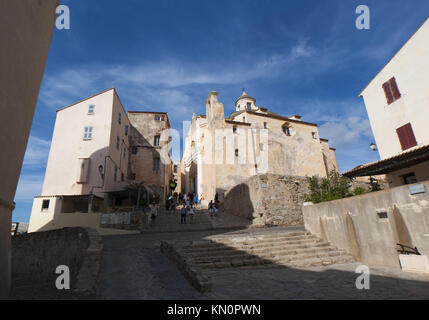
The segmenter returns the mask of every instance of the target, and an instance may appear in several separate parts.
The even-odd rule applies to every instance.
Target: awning
[[[386,174],[395,171],[413,166],[429,160],[429,145],[423,145],[425,146],[416,147],[410,150],[395,156],[375,162],[358,166],[353,169],[343,173],[343,176],[346,176],[350,178],[354,177],[363,176],[370,176],[375,175]]]

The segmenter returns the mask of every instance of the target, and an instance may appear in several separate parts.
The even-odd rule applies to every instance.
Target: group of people
[[[181,224],[186,224],[186,217],[189,216],[189,223],[192,224],[193,224],[194,212],[194,210],[192,206],[183,206],[181,210]]]

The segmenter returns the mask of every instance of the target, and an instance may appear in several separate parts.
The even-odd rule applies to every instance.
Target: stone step
[[[268,249],[264,248],[258,248],[254,249],[250,248],[239,248],[225,247],[222,251],[222,247],[215,250],[207,250],[195,252],[187,252],[186,256],[191,258],[198,257],[210,257],[226,255],[230,254],[231,255],[243,253],[255,254],[256,255],[267,253],[268,254],[280,254],[284,253],[291,252],[301,249],[314,249],[328,247],[330,246],[329,243],[323,242],[318,243],[304,244],[295,245],[281,246],[274,246]]]
[[[295,262],[272,262],[264,264],[244,265],[237,266],[239,265],[223,268],[226,269],[237,269],[241,270],[252,269],[259,269],[280,268],[284,267],[291,268],[304,268],[337,264],[351,263],[355,262],[351,256],[345,255],[340,255],[340,256],[325,258],[313,258],[304,260],[300,260]],[[207,268],[206,266],[205,270],[214,270],[217,268]]]
[[[217,236],[211,237],[211,239],[218,242],[223,241],[227,241],[238,242],[254,240],[273,240],[281,238],[281,239],[288,238],[313,237],[314,237],[312,234],[301,231],[293,232],[284,233],[274,232],[271,234],[267,233],[248,235],[226,236]]]
[[[201,256],[190,258],[192,263],[200,264],[198,263],[229,261],[233,259],[242,259],[242,260],[255,258],[259,258],[273,260],[282,260],[298,258],[309,254],[316,255],[322,255],[326,254],[330,252],[337,252],[336,248],[330,246],[322,247],[301,249],[289,250],[274,252],[262,252],[258,254],[253,254],[241,251],[237,251],[227,252],[222,255],[210,256]]]
[[[335,251],[337,252],[330,252],[323,254],[310,254],[295,256],[294,258],[290,257],[281,259],[267,259],[256,257],[249,259],[234,259],[226,261],[199,263],[194,264],[203,269],[216,269],[237,267],[250,266],[264,266],[270,265],[294,267],[305,267],[327,265],[338,263],[344,263],[355,262],[352,257],[341,252]]]
[[[288,247],[294,245],[314,245],[322,243],[327,243],[322,240],[315,238],[310,239],[293,241],[289,240],[280,241],[273,243],[257,243],[257,242],[249,244],[227,244],[212,242],[208,242],[205,244],[190,245],[182,247],[181,250],[185,253],[202,253],[210,251],[211,252],[221,250],[250,250],[278,248]]]

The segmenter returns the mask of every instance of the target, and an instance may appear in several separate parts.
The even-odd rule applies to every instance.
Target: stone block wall
[[[221,209],[231,214],[247,218],[252,221],[252,225],[257,226],[296,226],[304,224],[302,212],[302,204],[304,200],[304,196],[308,191],[308,183],[305,177],[278,175],[270,174],[254,175],[242,183],[238,184],[227,191],[221,204]]]
[[[76,228],[67,228],[43,232],[31,233],[12,237],[12,277],[30,281],[42,280],[47,281],[54,281],[58,275],[55,272],[56,267],[60,265],[69,265],[72,282],[75,280],[89,243],[88,235],[83,228]]]

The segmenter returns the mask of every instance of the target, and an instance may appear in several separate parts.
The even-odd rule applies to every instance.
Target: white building
[[[101,93],[61,109],[57,111],[57,116],[43,185],[42,194],[34,199],[30,221],[29,232],[60,228],[65,226],[78,225],[98,226],[100,216],[95,214],[80,217],[85,221],[75,221],[76,216],[69,215],[76,212],[88,213],[100,212],[100,208],[106,204],[106,194],[123,189],[128,170],[129,144],[129,120],[115,89],[110,89]]]
[[[360,166],[344,174],[351,177],[381,174],[387,174],[387,180],[391,187],[420,181],[429,180],[429,58],[429,17],[384,67],[371,81],[360,94],[364,99],[377,147],[382,161]]]

